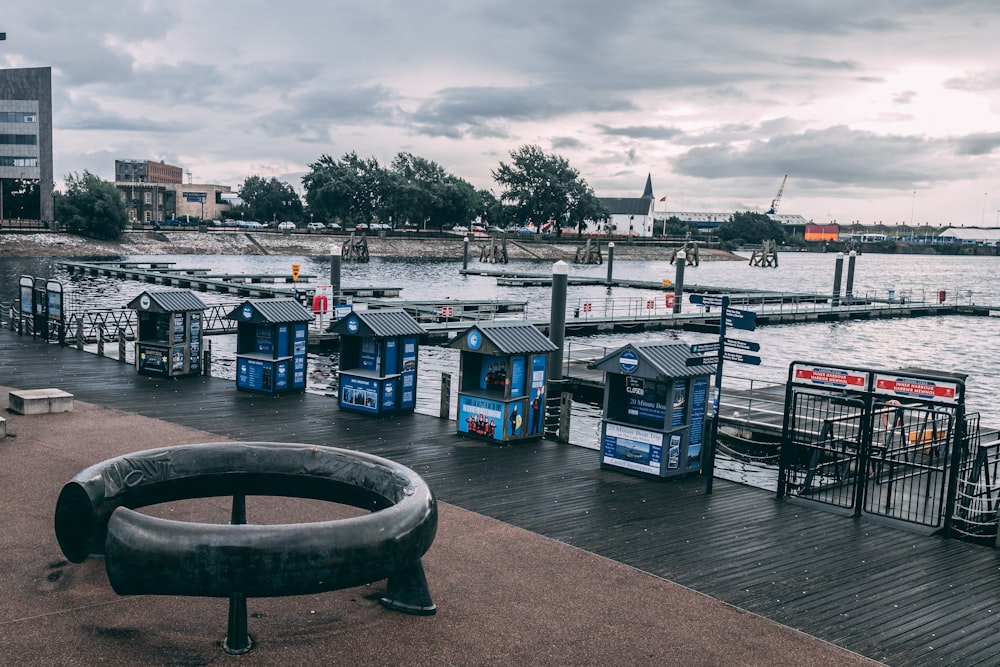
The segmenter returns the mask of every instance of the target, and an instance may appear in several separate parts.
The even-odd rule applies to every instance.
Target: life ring
[[[894,424],[894,426],[902,422],[902,416],[896,408],[902,407],[901,402],[895,399],[891,399],[886,402],[881,418],[884,428],[889,428],[890,422],[890,413],[896,414],[896,418]]]
[[[324,313],[328,312],[328,298],[324,295],[314,295],[312,303],[312,309],[314,313]]]

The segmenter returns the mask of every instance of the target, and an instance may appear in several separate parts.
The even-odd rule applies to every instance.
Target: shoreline
[[[127,231],[120,242],[101,241],[64,233],[0,233],[0,257],[79,257],[133,255],[274,255],[328,256],[333,251],[338,252],[348,237],[341,235],[280,234],[272,233],[173,231],[167,232],[145,231]],[[373,257],[405,257],[434,259],[462,258],[464,237],[416,238],[395,235],[383,237],[375,236],[367,237],[369,254]],[[579,243],[569,239],[561,243],[541,243],[507,238],[508,259],[528,259],[563,260],[573,264]],[[629,244],[626,240],[617,240],[614,246],[616,259],[655,260],[669,259],[674,246]],[[745,257],[723,250],[699,248],[700,259],[704,261],[747,261]],[[478,262],[481,246],[488,242],[488,238],[473,238],[469,244],[469,260]],[[602,254],[606,255],[607,243],[602,243]]]

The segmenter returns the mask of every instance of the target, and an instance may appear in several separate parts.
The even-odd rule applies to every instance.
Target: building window
[[[38,158],[34,157],[24,157],[4,156],[0,156],[0,167],[38,167]]]
[[[147,205],[151,205],[152,203],[152,193],[148,192],[144,192],[144,204]]]
[[[36,112],[10,111],[0,111],[0,122],[25,123],[37,123],[37,116]]]
[[[27,134],[0,134],[0,144],[7,145],[37,145],[37,135]]]

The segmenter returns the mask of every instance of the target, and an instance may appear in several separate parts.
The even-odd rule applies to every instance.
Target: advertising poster
[[[415,393],[417,358],[417,342],[416,338],[404,338],[403,343],[401,386],[400,408],[409,409],[415,407]]]
[[[167,360],[168,348],[164,347],[152,347],[147,345],[139,346],[139,356],[138,369],[145,372],[166,375],[167,373]]]
[[[635,424],[662,429],[666,414],[666,406],[661,384],[651,380],[646,380],[632,376],[624,376],[625,383],[627,420]]]
[[[480,389],[503,392],[507,377],[506,357],[486,355],[482,355],[482,360],[483,364],[480,373]]]
[[[357,410],[374,414],[378,413],[378,382],[370,379],[341,374],[341,402],[342,406]]]
[[[544,415],[546,372],[547,355],[538,355],[531,358],[531,370],[530,399],[528,421],[528,435],[542,434]]]
[[[523,434],[526,425],[523,402],[514,402],[507,405],[507,418],[505,422],[506,433],[508,438],[520,438]]]
[[[514,398],[525,396],[525,379],[526,381],[525,367],[526,359],[524,355],[512,356],[511,363],[511,369],[510,373],[511,385],[511,397]]]
[[[660,474],[662,455],[662,434],[622,425],[606,423],[602,448],[602,463],[630,470],[656,475]]]
[[[672,416],[671,425],[675,427],[684,424],[684,420],[686,403],[686,381],[682,379],[674,381],[673,392]]]
[[[708,391],[708,378],[700,378],[693,381],[691,399],[692,405],[690,435],[689,433],[687,460],[689,468],[700,468],[700,453],[702,448]]]
[[[289,375],[289,361],[282,361],[275,364],[275,373],[276,377],[275,382],[275,390],[279,391],[288,389]]]
[[[458,428],[461,432],[502,441],[504,430],[503,421],[505,416],[503,403],[497,401],[460,394],[458,408]]]
[[[402,354],[403,371],[415,371],[417,363],[417,340],[414,338],[406,338],[403,342],[403,356]]]
[[[395,381],[385,381],[382,386],[382,410],[392,410],[396,408],[396,385]]]
[[[178,342],[183,340],[185,332],[185,318],[184,313],[177,312],[172,314],[172,342]]]
[[[277,357],[283,357],[290,356],[291,352],[290,330],[288,324],[280,324],[276,327],[277,333],[277,339],[276,343]]]
[[[184,370],[184,353],[182,347],[175,347],[171,349],[171,370],[175,372],[182,371]]]
[[[271,380],[271,367],[270,363],[266,364],[259,360],[255,360],[240,358],[237,374],[237,381],[238,387],[242,387],[254,390],[270,390]]]
[[[201,334],[202,318],[202,313],[192,313],[190,316],[189,332],[190,336],[189,359],[189,370],[197,372],[201,366],[201,348],[202,338]]]

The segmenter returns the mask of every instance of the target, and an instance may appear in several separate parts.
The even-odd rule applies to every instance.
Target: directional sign
[[[727,350],[725,350],[723,354],[724,360],[754,365],[760,365],[761,361],[760,357]]]
[[[687,366],[712,365],[718,363],[718,355],[709,355],[711,356],[689,357],[684,361]]]
[[[755,352],[760,350],[760,345],[759,343],[726,337],[724,340],[727,348],[731,348]]]
[[[721,307],[723,302],[723,296],[702,294],[695,294],[689,294],[689,303],[698,304],[708,307],[712,306]]]
[[[697,354],[702,353],[713,352],[719,350],[721,346],[719,342],[714,342],[694,344],[690,345],[691,352]],[[727,346],[730,339],[726,339]]]
[[[726,326],[749,331],[755,330],[756,313],[752,311],[741,310],[732,308],[727,308],[725,312],[726,320]]]

